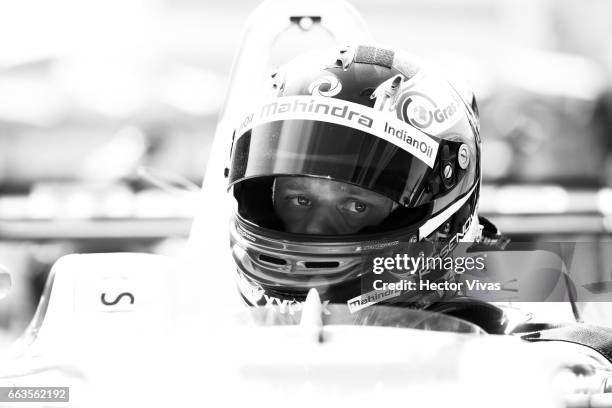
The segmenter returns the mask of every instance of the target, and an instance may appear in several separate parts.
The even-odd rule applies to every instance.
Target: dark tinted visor
[[[246,132],[235,141],[232,154],[232,163],[229,176],[231,185],[246,179],[263,176],[282,175],[292,175],[322,177],[353,184],[384,195],[405,206],[411,207],[430,202],[434,197],[427,185],[431,182],[431,175],[438,170],[436,166],[432,169],[427,164],[403,149],[376,136],[353,128],[331,123],[311,120],[285,120],[262,124]],[[440,148],[445,144],[454,142],[441,141]],[[438,152],[431,152],[435,156]]]

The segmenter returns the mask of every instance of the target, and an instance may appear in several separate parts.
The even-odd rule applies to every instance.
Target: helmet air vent
[[[259,260],[264,262],[282,266],[288,264],[285,260],[271,256],[262,254],[259,255]]]
[[[340,263],[336,261],[331,261],[315,262],[309,261],[311,262],[304,262],[304,266],[307,268],[312,269],[321,269],[338,268],[340,265]]]

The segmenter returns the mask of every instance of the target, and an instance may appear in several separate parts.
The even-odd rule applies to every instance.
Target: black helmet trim
[[[428,236],[435,231],[464,205],[465,205],[470,198],[472,198],[474,191],[479,187],[479,183],[476,183],[470,190],[470,191],[457,200],[452,204],[442,211],[434,215],[430,218],[422,225],[419,228],[419,238],[427,237]],[[473,212],[475,213],[475,208]]]

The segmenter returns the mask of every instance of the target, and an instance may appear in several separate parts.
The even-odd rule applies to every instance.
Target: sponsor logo
[[[331,97],[337,95],[342,90],[342,86],[340,82],[336,76],[328,75],[313,82],[309,85],[308,90],[310,94],[316,96]]]
[[[360,295],[347,301],[347,305],[351,313],[361,310],[367,307],[388,299],[390,299],[398,296],[403,292],[400,290],[388,290],[384,291],[380,290],[375,290],[370,292]]]
[[[304,301],[299,301],[295,299],[283,299],[265,294],[265,290],[260,285],[250,281],[245,275],[239,272],[237,281],[240,292],[253,306],[269,308],[282,314],[288,314],[292,315],[302,310],[303,308]],[[330,315],[331,313],[328,309],[329,300],[322,301],[322,312],[326,315]],[[262,304],[264,300],[266,304]]]
[[[412,146],[419,151],[425,155],[429,158],[432,158],[434,153],[433,147],[423,140],[414,139],[405,129],[397,128],[397,129],[391,126],[387,123],[385,123],[384,130],[388,134],[392,135],[406,143],[408,145]]]
[[[107,294],[107,293],[103,292],[102,294],[101,292],[100,300],[103,305],[108,306],[114,306],[116,305],[125,297],[130,305],[133,305],[135,301],[135,298],[133,294],[129,292],[123,292],[115,296],[111,301],[106,298]]]
[[[289,299],[280,299],[276,297],[272,296],[264,295],[266,301],[265,308],[272,308],[282,314],[287,313],[291,315],[302,310],[304,301],[299,301],[295,299],[287,300]],[[322,309],[322,313],[326,315],[330,315],[331,313],[328,309],[329,300],[326,300],[321,303]]]
[[[132,312],[137,311],[137,308],[142,308],[143,302],[143,297],[136,295],[136,284],[133,280],[126,277],[105,276],[98,281],[95,287],[95,293],[91,300],[97,298],[95,310],[102,312]],[[87,305],[84,304],[83,307],[89,309],[91,304],[88,298]],[[140,299],[138,303],[136,302],[137,298]]]
[[[287,113],[309,113],[318,114],[324,117],[334,117],[340,119],[344,119],[350,122],[355,122],[367,128],[371,128],[373,123],[373,119],[363,113],[350,109],[347,104],[335,106],[323,100],[317,103],[313,98],[309,101],[303,100],[301,101],[296,99],[291,103],[286,103],[272,102],[263,106],[259,116],[261,120],[280,114]]]
[[[458,245],[461,240],[466,236],[470,229],[475,218],[473,213],[466,221],[462,227],[461,231],[454,235],[439,251],[436,256],[437,258],[441,259],[449,257],[449,256]],[[424,268],[418,271],[420,277],[421,277],[431,272],[436,263],[432,265],[427,262]]]
[[[440,106],[430,97],[420,92],[410,91],[403,94],[397,104],[397,113],[400,118],[414,126],[423,130],[431,128],[438,125],[444,125],[448,122],[454,120],[459,106],[458,102],[454,100],[447,104]]]
[[[462,227],[462,230],[455,235],[451,239],[439,252],[438,256],[445,257],[453,251],[456,247],[460,241],[460,240],[464,238],[470,229],[471,225],[474,220],[475,216],[473,213],[466,221]]]
[[[288,120],[307,120],[337,124],[365,132],[391,143],[426,163],[429,167],[433,168],[439,144],[435,139],[403,121],[393,117],[389,117],[390,115],[356,103],[333,98],[325,98],[314,96],[289,96],[276,98],[261,105],[243,119],[236,132],[238,139],[251,129],[261,125],[273,122]]]

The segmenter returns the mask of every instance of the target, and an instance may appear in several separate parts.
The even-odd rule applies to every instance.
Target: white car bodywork
[[[299,325],[263,325],[250,322],[246,311],[239,312],[228,304],[211,304],[206,296],[208,288],[190,285],[190,269],[198,265],[179,260],[144,254],[95,255],[72,255],[62,258],[54,267],[51,282],[31,327],[3,361],[0,379],[1,386],[70,386],[71,406],[175,406],[200,404],[265,406],[284,400],[293,406],[413,403],[428,406],[562,406],[563,391],[594,390],[602,386],[602,374],[575,376],[575,367],[600,368],[604,360],[582,349],[561,344],[528,344],[516,337],[417,330],[408,328],[337,325],[322,324],[323,308],[316,292],[310,294],[302,310]],[[234,287],[214,287],[235,298]]]

